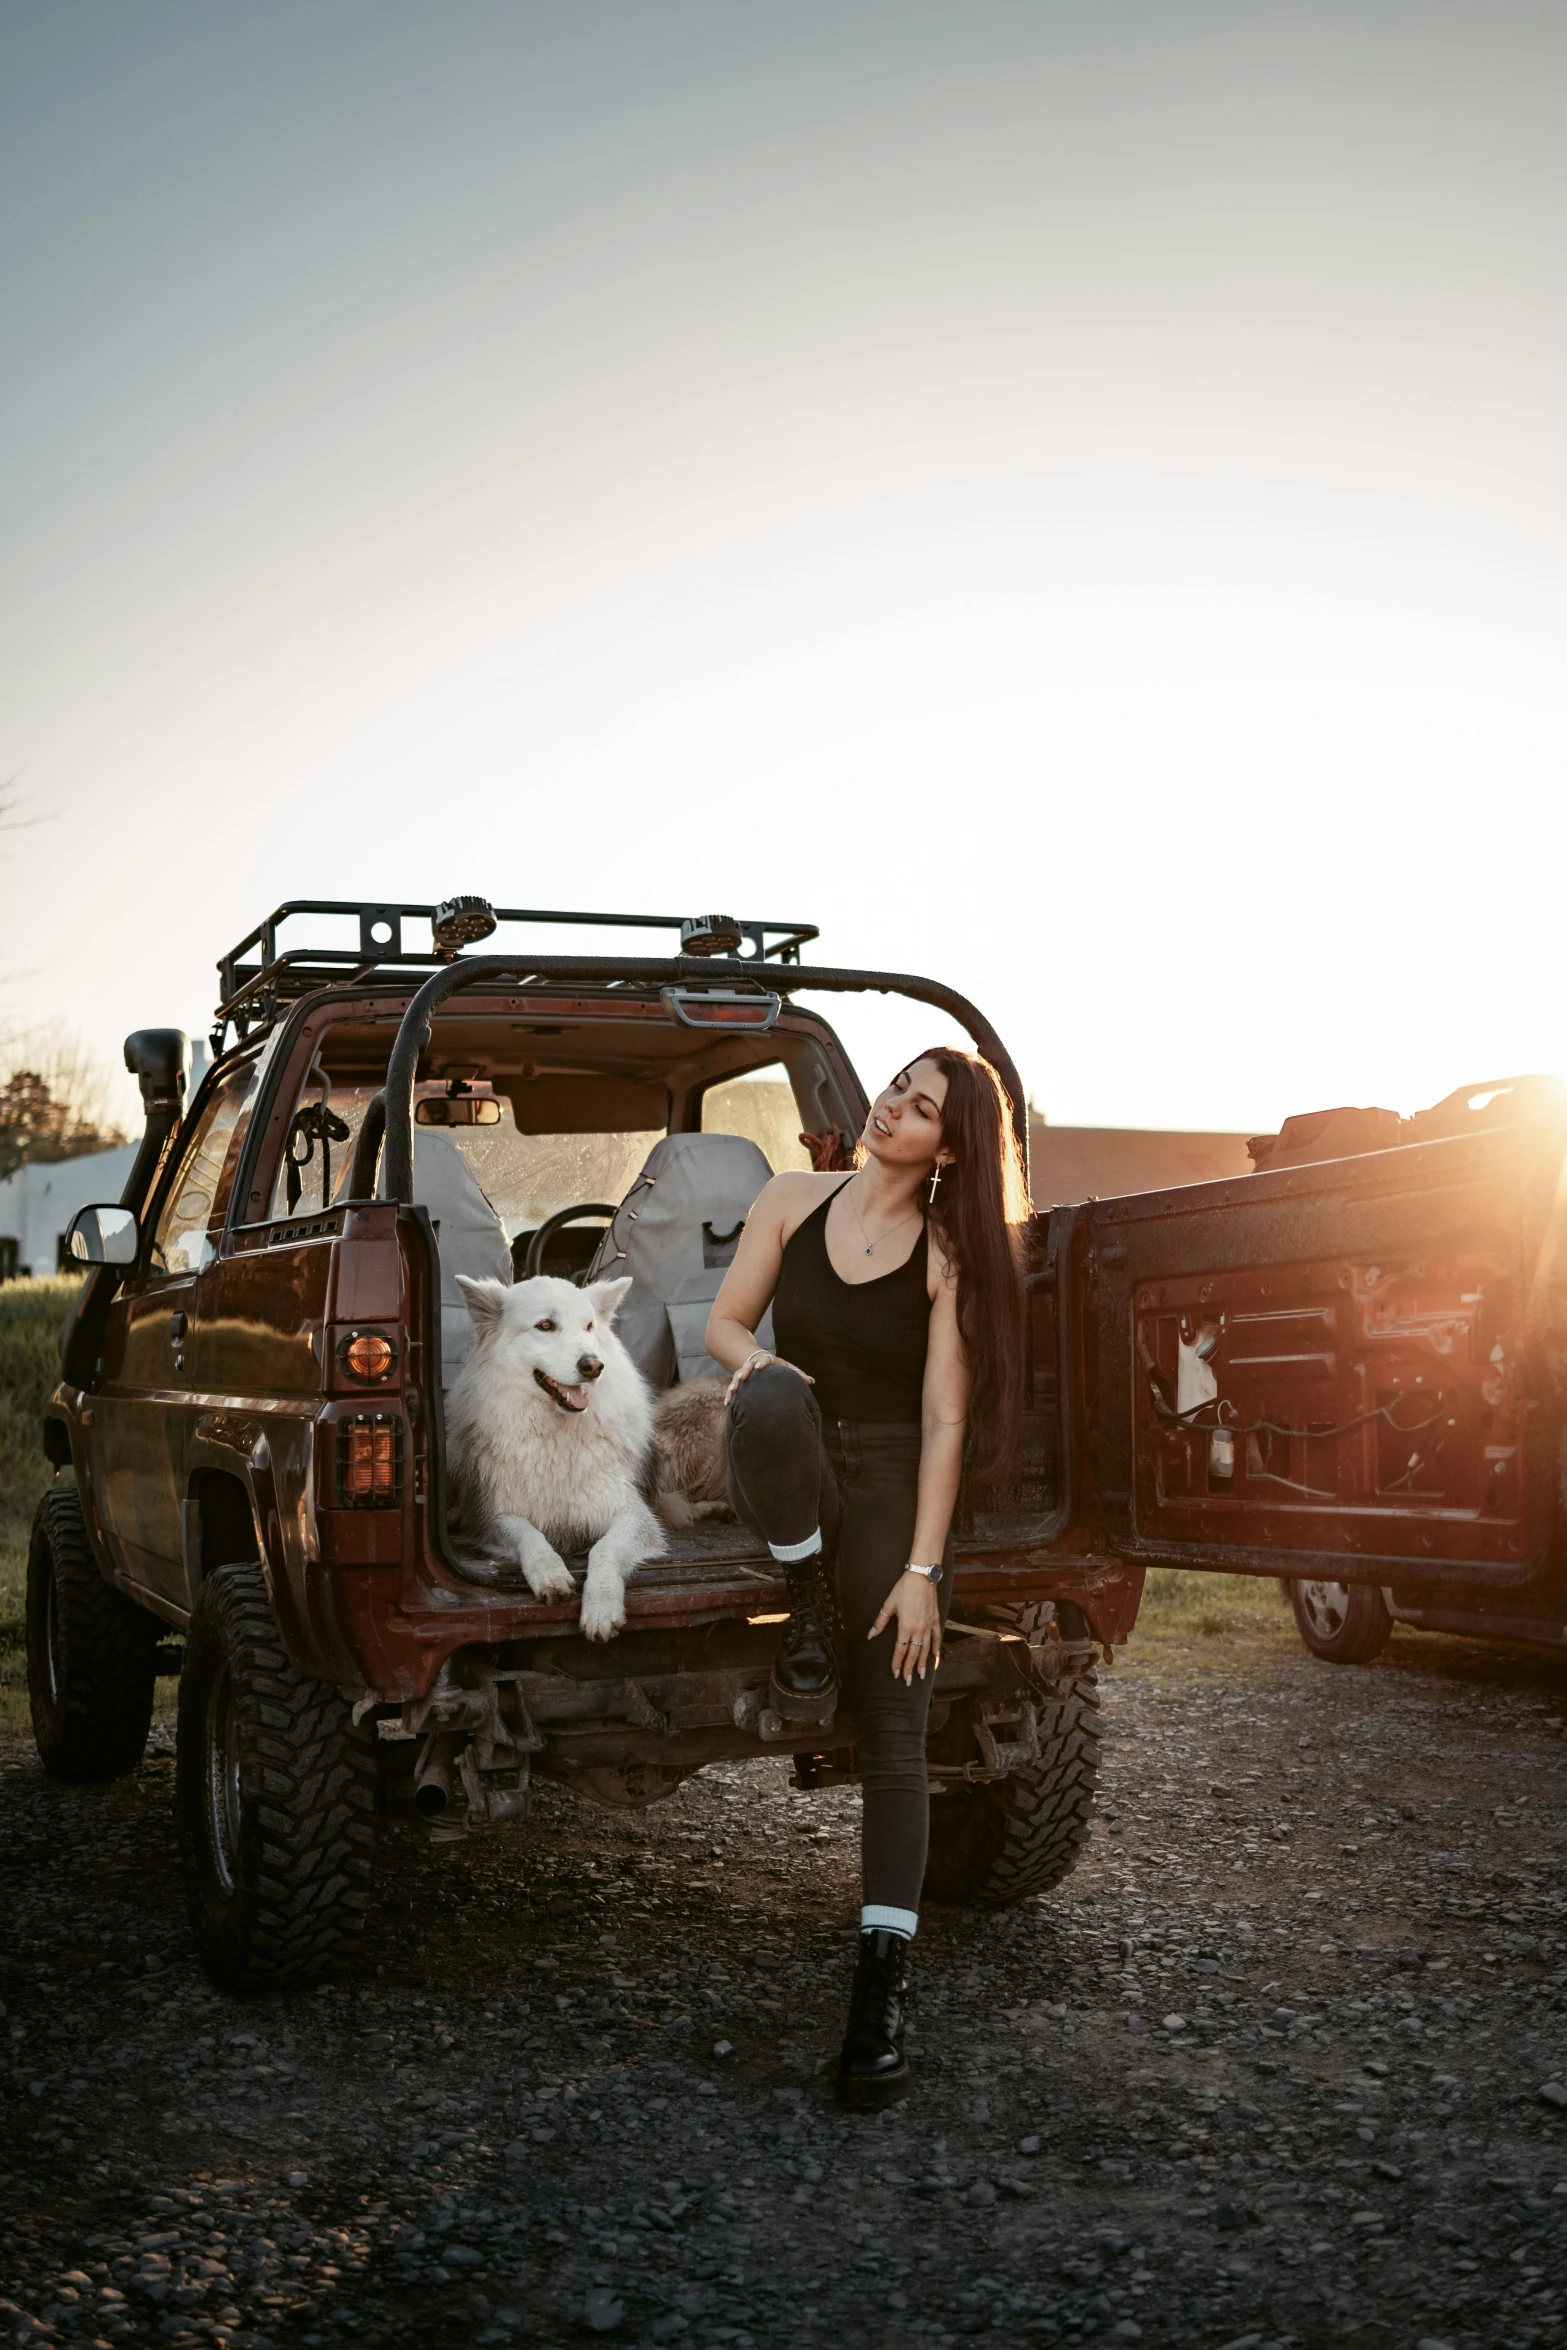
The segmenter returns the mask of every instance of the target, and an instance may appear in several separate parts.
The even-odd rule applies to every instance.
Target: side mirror
[[[136,1218],[130,1209],[116,1204],[95,1204],[82,1208],[72,1220],[67,1233],[67,1253],[73,1262],[91,1265],[131,1266],[139,1255],[140,1236]]]

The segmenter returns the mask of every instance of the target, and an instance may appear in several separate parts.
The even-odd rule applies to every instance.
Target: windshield
[[[652,1148],[663,1137],[661,1128],[618,1133],[522,1134],[517,1131],[509,1102],[503,1104],[499,1126],[453,1131],[453,1138],[501,1219],[509,1239],[536,1226],[559,1209],[591,1202],[617,1203],[630,1188]],[[416,1130],[415,1169],[417,1191],[419,1135]]]
[[[616,1203],[626,1194],[663,1128],[604,1133],[524,1134],[518,1131],[509,1101],[501,1100],[499,1123],[485,1127],[415,1128],[415,1192],[418,1196],[420,1160],[433,1149],[438,1155],[455,1146],[499,1218],[509,1241],[561,1209],[596,1201]],[[379,1087],[371,1083],[325,1087],[319,1077],[305,1089],[274,1188],[269,1214],[273,1219],[310,1214],[349,1197],[354,1148],[370,1102]]]

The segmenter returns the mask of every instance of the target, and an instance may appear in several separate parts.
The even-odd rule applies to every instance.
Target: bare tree
[[[29,1162],[54,1162],[121,1145],[127,1139],[115,1113],[113,1080],[76,1036],[61,1028],[13,1041],[0,1060],[7,1072],[0,1080],[0,1180]]]

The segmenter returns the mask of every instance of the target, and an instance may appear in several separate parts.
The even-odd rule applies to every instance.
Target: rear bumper
[[[640,1804],[667,1795],[689,1774],[714,1762],[782,1755],[810,1767],[801,1784],[831,1783],[854,1775],[855,1726],[841,1706],[830,1722],[780,1721],[769,1703],[769,1672],[778,1634],[775,1620],[669,1632],[631,1624],[614,1644],[592,1644],[578,1636],[459,1652],[426,1697],[401,1704],[361,1699],[355,1717],[374,1729],[391,1808],[448,1836],[520,1816],[533,1772],[559,1780],[601,1803]],[[1091,1669],[1092,1642],[953,1626],[932,1693],[928,1763],[933,1789],[955,1782],[999,1778],[1038,1759],[1052,1733],[1063,1685]]]
[[[339,1669],[309,1668],[390,1703],[425,1698],[448,1659],[465,1650],[507,1651],[580,1641],[576,1600],[540,1601],[525,1592],[453,1581],[442,1570],[408,1594],[408,1580],[379,1569],[327,1569],[338,1632]],[[679,1673],[689,1646],[722,1630],[756,1639],[769,1662],[787,1606],[786,1584],[770,1558],[728,1530],[729,1543],[683,1544],[688,1553],[641,1567],[627,1586],[627,1627],[617,1640],[592,1650],[607,1670],[632,1647],[648,1649],[645,1671]],[[1106,1648],[1125,1640],[1136,1617],[1143,1579],[1140,1568],[988,1552],[959,1556],[954,1581],[953,1616],[1043,1600],[1078,1609],[1095,1641]],[[586,1562],[568,1559],[580,1584]]]

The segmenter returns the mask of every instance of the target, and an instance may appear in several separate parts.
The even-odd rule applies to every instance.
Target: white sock
[[[777,1563],[795,1563],[821,1551],[823,1546],[821,1533],[819,1528],[803,1541],[793,1544],[768,1544],[769,1551]]]
[[[862,1907],[860,1915],[860,1931],[889,1931],[905,1939],[914,1939],[918,1924],[918,1912],[885,1905],[866,1904]]]

